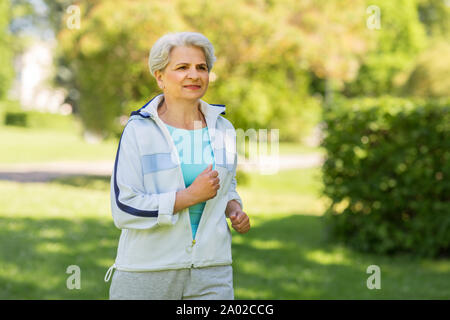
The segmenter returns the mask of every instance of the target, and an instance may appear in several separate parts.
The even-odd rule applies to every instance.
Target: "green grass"
[[[321,196],[321,173],[319,168],[282,171],[275,175],[250,174],[247,184],[240,183],[238,190],[244,202],[244,209],[251,218],[252,230],[247,234],[241,235],[233,231],[233,258],[235,293],[236,299],[449,299],[450,260],[413,259],[407,256],[392,257],[359,253],[327,240],[321,216],[329,201]],[[107,269],[114,261],[120,231],[114,226],[110,212],[109,177],[79,177],[60,178],[49,183],[21,183],[0,181],[0,299],[108,299],[109,284],[102,281]],[[0,126],[0,163],[113,160],[117,147],[117,140],[94,145],[88,144],[79,135],[79,127],[73,119],[36,114],[30,128]],[[370,290],[366,288],[367,267],[374,264],[381,268],[381,290]],[[69,265],[78,265],[81,269],[81,290],[68,290],[65,284],[69,276],[66,272]],[[322,151],[318,148],[305,147],[298,144],[280,143],[280,154],[297,154]],[[38,127],[42,122],[47,128]]]
[[[279,145],[279,153],[282,155],[298,154],[319,153],[323,154],[325,152],[323,148],[319,146],[310,146],[299,143],[287,142],[280,142]]]
[[[278,142],[278,155],[300,155],[305,154],[318,153],[324,155],[325,151],[323,147],[319,146],[309,146],[305,144],[293,142]],[[245,146],[243,140],[238,140],[238,151],[239,155],[244,156],[248,158],[250,153],[254,155],[262,154],[263,155],[270,155],[275,154],[276,150],[276,146],[269,142],[267,144],[263,150],[258,148],[265,145],[254,143],[250,144],[246,139]]]
[[[389,257],[357,253],[340,246],[327,242],[320,217],[304,214],[276,214],[266,213],[252,217],[253,228],[248,235],[238,235],[233,238],[233,252],[236,296],[240,299],[449,299],[450,291],[447,280],[450,274],[450,263],[449,259],[439,261],[419,260],[408,257]],[[379,265],[381,272],[381,290],[369,290],[366,285],[367,278],[371,275],[365,272],[370,265]]]
[[[101,277],[114,258],[119,232],[112,223],[109,213],[109,195],[106,189],[107,178],[90,178],[85,187],[77,186],[76,181],[71,184],[64,180],[59,183],[28,183],[0,182],[0,299],[101,299],[107,297],[106,286]],[[68,290],[66,286],[67,277],[66,270],[69,265],[78,265],[81,269],[81,290]],[[99,183],[102,187],[98,188]]]
[[[97,144],[90,144],[84,141],[84,140],[77,130],[66,130],[34,129],[6,126],[0,126],[0,145],[2,152],[0,152],[0,163],[8,164],[17,163],[42,162],[71,161],[80,161],[113,160],[117,149],[117,141],[112,140]]]
[[[114,138],[98,144],[88,144],[81,135],[82,129],[80,121],[70,115],[66,116],[35,111],[23,111],[16,101],[0,101],[0,146],[2,150],[0,154],[0,164],[52,162],[61,161],[81,161],[110,160],[114,158],[118,142]],[[280,142],[278,149],[280,155],[285,155],[315,153],[324,153],[323,148],[308,146],[300,143]],[[3,124],[6,111],[27,113],[27,127],[7,126]],[[273,146],[269,143],[266,152],[270,154]],[[250,147],[247,140],[246,147],[248,152]]]
[[[326,203],[325,199],[319,197],[320,187],[320,171],[316,168],[284,171],[272,176],[252,175],[248,185],[238,187],[244,202],[244,209],[251,217],[252,229],[248,234],[240,235],[233,231],[233,258],[235,293],[236,299],[449,299],[450,260],[413,259],[407,256],[391,257],[359,253],[326,240],[325,228],[322,223],[321,213]],[[0,181],[0,299],[108,299],[109,283],[104,283],[103,279],[107,269],[114,261],[120,231],[114,226],[109,209],[109,177],[74,177],[61,179],[48,183],[20,183]],[[367,267],[374,264],[381,268],[381,290],[370,290],[366,288]],[[78,265],[81,269],[81,290],[69,290],[66,286],[68,265]]]
[[[321,173],[319,168],[306,169],[284,170],[272,175],[267,175],[253,174],[249,176],[248,183],[243,187],[241,186],[240,191],[242,198],[245,199],[244,207],[249,210],[257,214],[264,212],[269,208],[277,213],[306,211],[309,215],[321,215],[329,202],[324,198],[320,194],[322,186],[321,179]]]
[[[0,126],[0,146],[2,150],[0,154],[0,164],[27,163],[52,162],[63,161],[102,161],[113,160],[117,149],[118,141],[113,139],[108,140],[97,144],[90,144],[86,142],[80,134],[81,130],[78,123],[75,120],[62,116],[57,117],[65,120],[60,122],[52,123],[50,128],[47,126],[40,128],[35,125],[31,128],[26,128],[11,126]],[[323,153],[322,148],[304,146],[297,143],[279,143],[279,154],[284,155],[288,154]],[[42,123],[47,124],[53,121],[56,115],[50,116],[40,116]],[[270,154],[270,145],[268,151]]]
[[[0,101],[0,147],[2,151],[0,154],[0,164],[53,162],[62,161],[102,161],[113,160],[117,149],[118,141],[115,139],[110,139],[101,143],[93,144],[87,143],[82,136],[82,126],[80,120],[71,115],[66,116],[64,115],[47,113],[35,111],[23,111],[17,102],[11,101]],[[6,111],[26,113],[27,119],[27,127],[13,126],[4,124],[4,119]]]

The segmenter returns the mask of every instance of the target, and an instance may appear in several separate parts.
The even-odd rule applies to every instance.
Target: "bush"
[[[23,112],[17,102],[12,101],[8,100],[4,100],[0,99],[0,126],[5,125],[7,125],[7,122],[6,117],[7,113],[18,113]],[[8,121],[10,121],[9,118]]]
[[[80,122],[72,115],[64,115],[33,110],[23,110],[18,101],[10,100],[6,100],[4,101],[0,101],[0,125],[20,126],[35,129],[53,129],[63,131],[72,131],[81,132],[82,130]]]
[[[5,115],[4,124],[6,125],[15,126],[26,127],[27,125],[27,114],[24,112],[6,112]]]
[[[330,110],[323,114],[326,129],[322,145],[326,150],[327,156],[323,166],[324,194],[332,200],[325,214],[325,218],[330,236],[362,251],[386,254],[401,252],[422,256],[449,255],[450,232],[450,99],[430,102],[406,100],[386,97],[378,99],[341,100]]]
[[[406,95],[411,95],[421,97],[431,97],[435,98],[448,97],[450,96],[450,77],[448,76],[450,73],[450,59],[442,59],[442,57],[450,56],[450,44],[446,42],[440,42],[433,46],[428,50],[423,53],[410,75],[408,80],[404,86],[403,90]]]
[[[81,133],[82,130],[79,121],[75,119],[73,115],[64,115],[45,112],[33,111],[27,111],[28,115],[28,127],[36,129],[52,129],[60,131],[73,131]]]

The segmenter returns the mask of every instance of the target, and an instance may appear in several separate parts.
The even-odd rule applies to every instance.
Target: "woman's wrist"
[[[181,190],[176,192],[176,198],[174,208],[174,214],[182,210],[191,206],[195,205],[197,202],[195,202],[195,198],[192,196],[191,191],[188,186],[188,188]]]
[[[237,210],[242,210],[242,209],[239,202],[238,201],[233,199],[233,200],[228,201],[225,212],[227,218],[229,218],[229,214]]]

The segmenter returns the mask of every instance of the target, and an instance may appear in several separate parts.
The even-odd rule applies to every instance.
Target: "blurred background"
[[[226,117],[239,129],[279,129],[279,171],[275,174],[262,174],[248,163],[245,141],[241,141],[237,187],[252,222],[252,230],[243,236],[233,231],[233,259],[236,299],[450,299],[450,0],[336,0],[320,1],[298,0],[219,0],[215,1],[157,0],[0,0],[0,299],[108,299],[109,284],[102,281],[107,269],[114,261],[120,230],[115,228],[109,209],[109,181],[119,137],[131,111],[137,110],[160,91],[147,67],[149,50],[155,41],[167,32],[194,31],[203,33],[213,43],[218,59],[210,75],[210,87],[203,101],[227,105]],[[69,265],[81,267],[81,289],[71,289],[67,285]],[[381,288],[370,290],[368,266],[377,265],[381,272]]]

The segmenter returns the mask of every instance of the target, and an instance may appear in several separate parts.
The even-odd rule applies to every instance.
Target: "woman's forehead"
[[[173,48],[170,53],[170,60],[171,64],[187,63],[190,64],[202,64],[202,63],[206,64],[206,60],[204,52],[201,48],[189,46],[190,47],[183,46],[179,46]]]

